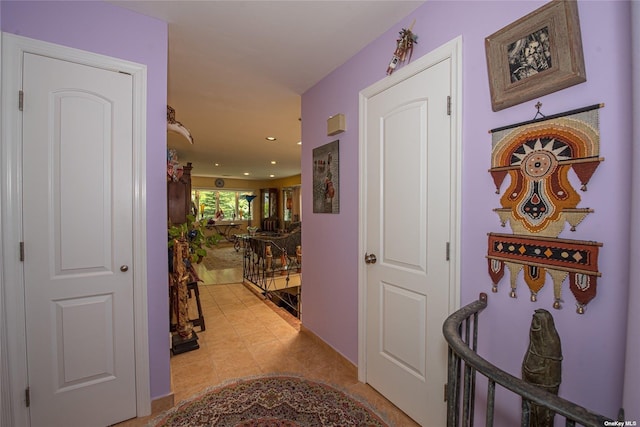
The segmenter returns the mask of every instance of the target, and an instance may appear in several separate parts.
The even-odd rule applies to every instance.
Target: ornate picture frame
[[[577,1],[554,0],[485,38],[485,47],[493,112],[587,81],[582,46]]]

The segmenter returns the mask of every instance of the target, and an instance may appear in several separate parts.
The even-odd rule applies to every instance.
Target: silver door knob
[[[369,254],[365,253],[364,259],[366,264],[375,264],[377,260],[375,254]]]
[[[127,272],[129,268],[127,265],[123,265],[120,267],[120,271],[125,272]]]

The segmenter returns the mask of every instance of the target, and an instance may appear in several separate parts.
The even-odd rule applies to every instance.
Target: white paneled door
[[[104,426],[136,416],[136,397],[134,337],[132,214],[132,75],[88,66],[25,52],[23,72],[23,205],[24,265],[28,375],[31,401],[30,414],[32,426]]]
[[[366,99],[366,215],[366,309],[366,381],[423,426],[445,426],[446,406],[442,395],[446,379],[447,348],[442,333],[442,325],[449,312],[452,282],[449,257],[452,223],[455,217],[451,201],[452,126],[448,108],[448,98],[451,94],[452,66],[450,58],[446,58]]]

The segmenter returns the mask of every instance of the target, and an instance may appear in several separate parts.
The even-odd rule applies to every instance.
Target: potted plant
[[[171,254],[174,243],[176,239],[184,239],[188,241],[190,250],[190,263],[200,263],[207,253],[205,247],[211,248],[219,242],[219,235],[206,235],[204,232],[205,226],[198,221],[196,221],[194,215],[187,215],[187,222],[177,225],[171,225],[168,230],[168,247]],[[170,256],[170,260],[173,258]]]

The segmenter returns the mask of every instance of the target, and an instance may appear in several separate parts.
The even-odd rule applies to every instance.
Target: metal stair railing
[[[486,427],[494,427],[495,396],[496,384],[522,397],[522,410],[521,427],[528,427],[533,404],[546,408],[565,418],[567,426],[581,425],[587,427],[602,427],[606,425],[614,425],[612,419],[595,413],[513,376],[485,360],[477,354],[478,322],[478,314],[487,307],[487,294],[481,293],[478,300],[463,307],[449,316],[443,324],[443,334],[449,346],[448,355],[447,417],[447,427],[470,427],[474,425],[476,372],[488,378],[486,417]],[[622,409],[619,421],[623,418]]]
[[[270,238],[262,236],[257,239],[250,236],[244,246],[243,263],[243,279],[260,288],[265,298],[279,301],[288,307],[296,317],[300,318],[300,294],[301,278],[297,277],[296,284],[291,284],[291,274],[295,272],[299,273],[301,269],[301,264],[295,254],[295,249],[292,257],[288,252],[287,248],[292,240],[289,235],[282,239]],[[273,254],[270,262],[268,264],[265,247],[270,246]],[[285,295],[283,291],[296,289],[293,301],[290,294]],[[285,286],[275,286],[276,280],[285,280]],[[282,246],[276,244],[277,239]]]

